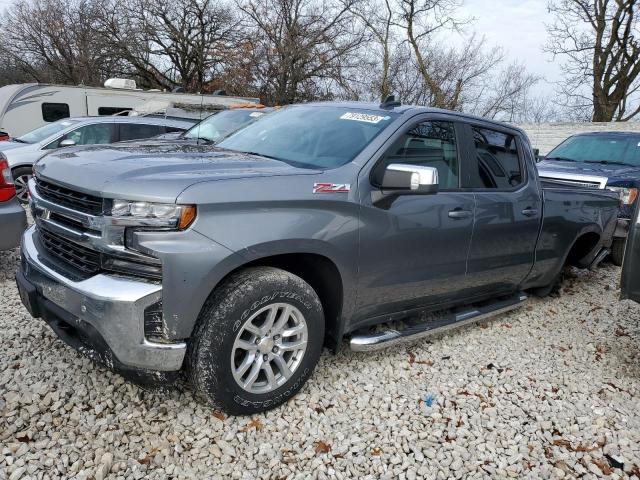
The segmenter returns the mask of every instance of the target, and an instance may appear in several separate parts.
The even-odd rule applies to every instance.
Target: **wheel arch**
[[[232,275],[247,268],[259,266],[267,266],[281,269],[300,277],[310,285],[317,294],[322,304],[325,316],[325,345],[335,351],[336,351],[340,343],[344,329],[345,310],[350,308],[345,306],[345,299],[348,294],[344,292],[349,289],[349,275],[341,271],[337,262],[325,254],[314,251],[299,251],[295,252],[277,253],[250,258],[242,257],[242,262],[237,262],[211,287],[211,293],[217,289]]]
[[[564,260],[563,266],[569,265],[581,268],[585,268],[589,266],[600,249],[602,236],[602,233],[593,229],[589,229],[577,235],[567,253]]]

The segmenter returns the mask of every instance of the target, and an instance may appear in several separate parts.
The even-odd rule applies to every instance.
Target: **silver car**
[[[77,145],[108,144],[116,142],[149,138],[163,134],[175,132],[184,132],[194,124],[194,120],[187,120],[150,117],[106,116],[104,117],[81,117],[64,119],[45,125],[22,136],[0,143],[0,151],[8,161],[14,181],[18,199],[21,203],[26,203],[28,199],[27,183],[31,176],[32,167],[33,163],[54,149]]]

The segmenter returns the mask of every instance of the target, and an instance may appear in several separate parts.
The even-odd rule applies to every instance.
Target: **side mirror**
[[[386,167],[382,181],[381,188],[385,193],[406,194],[432,194],[438,192],[438,170],[432,167],[404,164],[391,164]]]
[[[59,147],[66,147],[75,146],[76,144],[76,142],[74,140],[70,139],[65,139],[60,142]]]

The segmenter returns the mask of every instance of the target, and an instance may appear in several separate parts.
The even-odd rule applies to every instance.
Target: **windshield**
[[[342,107],[295,106],[285,108],[270,115],[266,120],[252,124],[219,143],[220,147],[232,150],[251,153],[280,160],[305,168],[336,168],[351,161],[385,128],[393,121],[397,114]]]
[[[17,140],[26,143],[38,143],[78,122],[66,119],[47,124],[34,130],[18,138]]]
[[[214,143],[218,142],[230,134],[251,123],[266,114],[267,112],[251,110],[225,110],[207,118],[190,129],[184,134],[184,138],[195,139],[203,139]]]
[[[569,138],[549,153],[545,158],[551,160],[555,159],[567,161],[582,162],[605,163],[618,163],[633,166],[640,166],[640,135],[582,135]]]

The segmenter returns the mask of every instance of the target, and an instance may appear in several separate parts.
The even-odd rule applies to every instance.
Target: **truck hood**
[[[189,186],[202,182],[244,178],[316,174],[320,171],[294,167],[284,162],[254,155],[222,149],[212,146],[200,146],[188,144],[164,144],[160,142],[142,142],[136,143],[67,148],[59,150],[44,157],[35,164],[36,176],[79,191],[108,198],[123,198],[133,200],[165,202],[174,202],[180,193]]]
[[[537,164],[539,171],[548,173],[559,172],[567,174],[575,173],[576,174],[601,176],[608,178],[610,182],[616,180],[626,180],[635,181],[640,179],[640,167],[636,167],[624,165],[607,164],[598,164],[581,162],[561,161],[552,160],[554,161],[543,160]]]

